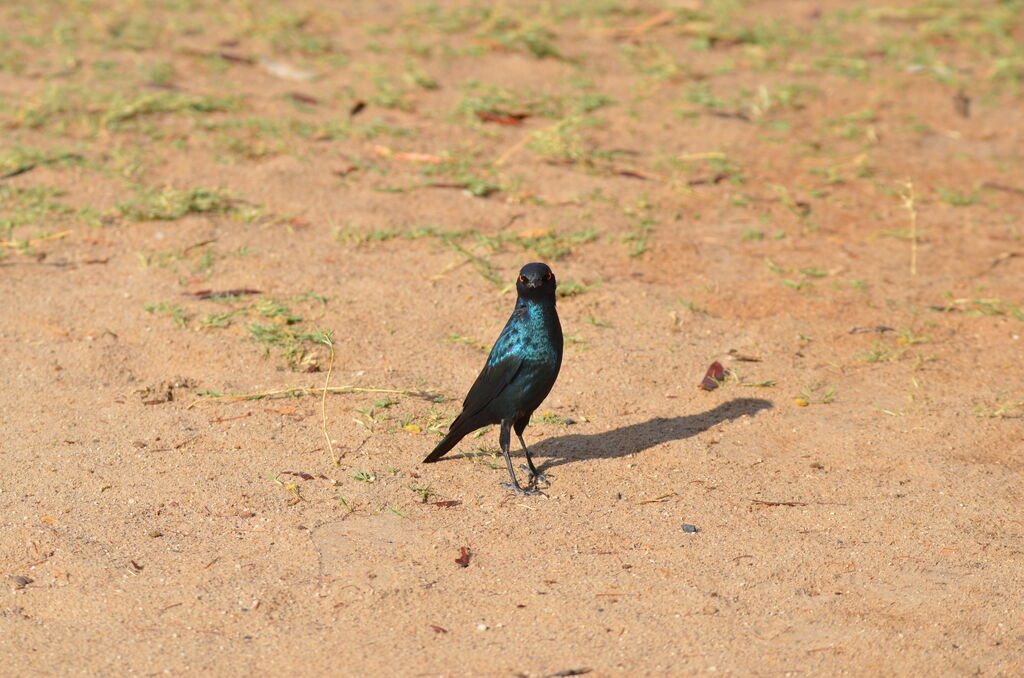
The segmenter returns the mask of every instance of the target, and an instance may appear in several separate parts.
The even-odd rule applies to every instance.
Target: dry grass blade
[[[658,503],[663,502],[672,497],[678,494],[675,492],[670,492],[656,497],[639,501],[637,504]]]
[[[340,466],[340,456],[335,456],[333,443],[327,430],[326,405],[326,399],[335,359],[335,350],[333,338],[329,332],[323,332],[319,340],[330,348],[330,359],[322,394],[321,403],[321,429],[324,437],[327,443],[329,453],[334,466]]]
[[[21,248],[26,246],[31,247],[42,242],[61,239],[69,235],[74,231],[69,230],[25,241],[0,241],[0,247],[15,248]]]
[[[675,16],[672,10],[667,9],[656,14],[636,25],[629,27],[616,27],[598,30],[598,34],[604,34],[611,35],[615,37],[637,37],[652,29],[666,24],[671,22]]]
[[[220,395],[199,397],[185,408],[190,409],[201,403],[211,401],[228,401],[251,400],[278,397],[299,397],[307,395],[325,393],[347,394],[364,393],[380,393],[412,396],[434,401],[440,398],[438,394],[428,391],[404,389],[388,389],[359,387],[352,385],[330,387],[303,386],[257,392]]]

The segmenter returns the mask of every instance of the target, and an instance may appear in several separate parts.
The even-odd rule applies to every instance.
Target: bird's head
[[[549,297],[554,298],[556,286],[556,279],[550,268],[545,263],[530,263],[523,267],[518,276],[516,285],[519,296],[525,298],[533,298],[537,299]]]

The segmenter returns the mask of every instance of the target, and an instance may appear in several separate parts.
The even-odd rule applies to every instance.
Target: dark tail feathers
[[[458,444],[463,436],[453,436],[450,432],[446,437],[442,439],[430,454],[424,459],[422,463],[432,463],[437,461],[441,458]]]
[[[452,424],[447,435],[441,440],[430,454],[424,459],[422,463],[432,463],[437,461],[457,445],[472,429],[465,430],[463,425],[465,421],[461,415]]]

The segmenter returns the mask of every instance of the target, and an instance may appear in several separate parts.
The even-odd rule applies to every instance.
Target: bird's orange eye
[[[552,278],[553,277],[551,272],[550,272],[546,274],[545,279],[546,280],[551,280]]]
[[[525,276],[521,275],[518,277],[519,282],[524,283],[526,282],[526,280]]]

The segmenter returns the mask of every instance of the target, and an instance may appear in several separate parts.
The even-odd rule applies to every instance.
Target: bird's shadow
[[[697,435],[722,422],[732,420],[745,415],[754,415],[773,406],[772,401],[756,398],[737,398],[721,404],[714,408],[701,413],[668,418],[660,417],[596,434],[572,434],[546,439],[530,447],[531,456],[547,458],[537,469],[542,471],[562,465],[588,459],[624,457],[645,450],[665,442],[684,439]]]

